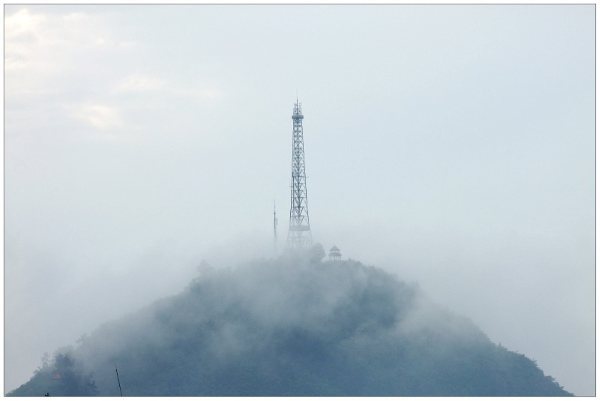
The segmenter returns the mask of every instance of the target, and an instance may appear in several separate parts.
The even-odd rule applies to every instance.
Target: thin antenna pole
[[[120,391],[120,395],[121,397],[123,396],[122,391],[122,390],[119,377],[118,371],[116,367],[115,365],[115,367],[116,375],[118,383],[119,391]]]

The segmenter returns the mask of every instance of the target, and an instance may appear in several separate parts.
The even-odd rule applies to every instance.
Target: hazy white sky
[[[314,239],[328,247],[337,243],[344,255],[397,273],[402,280],[417,281],[435,301],[471,318],[494,340],[533,359],[568,390],[584,396],[594,394],[594,6],[461,6],[7,6],[5,20],[5,340],[6,391],[28,379],[44,353],[69,344],[104,321],[179,290],[192,277],[202,258],[217,266],[272,252],[272,202],[277,200],[281,238],[287,226],[292,105],[297,91],[303,103],[310,217]]]

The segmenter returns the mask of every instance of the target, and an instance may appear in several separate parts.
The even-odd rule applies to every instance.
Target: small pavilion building
[[[341,253],[340,249],[336,246],[334,245],[329,251],[329,257],[330,261],[336,261],[336,262],[341,260]]]

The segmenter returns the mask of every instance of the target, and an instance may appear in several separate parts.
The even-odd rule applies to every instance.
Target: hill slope
[[[208,269],[181,294],[158,302],[135,314],[102,326],[74,348],[60,351],[53,361],[39,368],[32,379],[8,395],[24,396],[53,395],[119,395],[114,371],[118,367],[124,396],[170,395],[357,395],[505,395],[570,395],[526,357],[494,344],[471,322],[430,303],[417,287],[405,284],[383,271],[354,262],[324,263],[307,255],[255,262],[235,269]]]

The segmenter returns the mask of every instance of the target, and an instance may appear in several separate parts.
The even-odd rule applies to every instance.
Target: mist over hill
[[[266,396],[281,395],[310,396],[479,395],[483,396],[570,395],[530,359],[492,343],[485,334],[467,319],[454,314],[431,302],[416,285],[404,283],[386,272],[354,261],[331,262],[322,260],[324,253],[319,245],[309,252],[250,262],[235,268],[213,268],[204,264],[198,277],[181,294],[160,300],[142,310],[101,326],[74,346],[57,351],[52,360],[45,360],[30,380],[8,395],[20,396],[61,395],[120,395],[114,368],[118,368],[123,394],[127,396],[181,395],[216,396]]]

